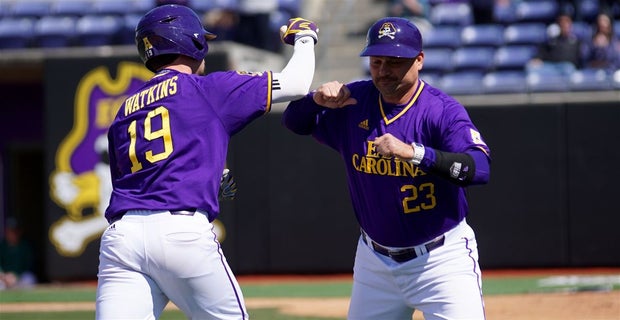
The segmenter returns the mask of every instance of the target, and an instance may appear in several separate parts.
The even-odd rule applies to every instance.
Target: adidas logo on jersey
[[[361,129],[369,130],[368,119],[361,121],[358,125],[358,127],[363,128]]]

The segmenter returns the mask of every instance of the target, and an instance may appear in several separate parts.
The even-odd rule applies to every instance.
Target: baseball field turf
[[[569,320],[620,320],[620,269],[591,269],[587,270],[490,271],[485,273],[483,284],[488,319]],[[245,296],[251,320],[326,320],[345,319],[351,285],[351,275],[325,276],[240,276],[239,281]],[[51,320],[94,319],[95,283],[81,283],[45,284],[32,289],[0,291],[0,320],[33,320],[40,319]],[[184,315],[171,303],[162,316],[162,320],[185,319]],[[424,319],[421,315],[416,313],[413,319]]]

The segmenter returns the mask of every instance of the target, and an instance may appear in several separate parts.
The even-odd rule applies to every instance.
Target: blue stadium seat
[[[8,11],[9,15],[13,17],[42,17],[50,14],[51,6],[51,0],[39,0],[35,1],[15,1],[9,6]]]
[[[293,17],[293,16],[289,11],[282,9],[275,9],[277,10],[271,12],[269,19],[270,19],[269,24],[269,28],[275,31],[276,35],[279,31],[279,28],[283,25],[287,24],[289,19]]]
[[[464,26],[473,24],[474,21],[473,16],[473,12],[471,6],[468,2],[449,2],[445,3],[440,3],[432,7],[429,16],[430,22],[434,25],[457,25]]]
[[[120,26],[119,35],[117,40],[119,44],[135,45],[135,29],[138,23],[142,16],[141,14],[128,14],[123,16],[120,22]]]
[[[10,16],[10,11],[9,13],[10,8],[9,3],[2,1],[0,1],[0,18],[6,17]]]
[[[422,72],[427,73],[433,73],[441,75],[451,70],[452,64],[451,65],[453,50],[448,48],[430,48],[423,50],[424,54],[424,60]]]
[[[515,7],[515,3],[510,1],[506,1],[500,5],[497,1],[493,8],[493,20],[497,23],[504,25],[508,25],[513,23],[517,21],[517,16]]]
[[[132,3],[127,0],[93,0],[93,4],[95,12],[100,15],[116,15],[121,16],[126,14],[133,13],[134,8],[132,5]]]
[[[454,71],[476,71],[485,72],[490,70],[493,65],[495,53],[495,49],[491,47],[460,47],[453,52],[452,59],[452,66]]]
[[[485,93],[523,93],[527,92],[527,88],[526,75],[524,71],[494,71],[486,74],[482,79],[483,91]]]
[[[432,86],[438,87],[439,83],[440,83],[441,75],[439,74],[434,73],[430,73],[422,72],[420,75],[420,77],[423,81]]]
[[[51,14],[59,16],[77,16],[75,17],[83,16],[89,14],[94,13],[93,3],[89,0],[57,0],[53,2],[50,12]]]
[[[608,90],[612,89],[612,80],[610,75],[605,70],[599,69],[595,69],[588,68],[584,69],[577,70],[571,75],[570,80],[570,89],[577,91],[593,91]]]
[[[588,23],[584,21],[574,21],[572,25],[573,32],[583,41],[590,42],[593,34],[593,30],[591,24]]]
[[[459,47],[461,44],[461,37],[462,27],[458,26],[452,26],[445,25],[441,26],[437,26],[431,29],[423,35],[423,44],[424,48],[451,48],[453,49]]]
[[[562,73],[551,68],[541,68],[536,70],[528,72],[526,79],[528,87],[528,91],[533,92],[558,92],[567,91],[569,88],[569,79]]]
[[[507,46],[503,46],[497,49],[495,53],[493,66],[495,70],[524,70],[525,66],[535,55],[537,51],[537,47],[533,45],[511,45]]]
[[[132,13],[141,14],[143,14],[156,7],[156,0],[133,0],[133,8],[134,8]]]
[[[504,33],[504,43],[508,45],[525,44],[529,44],[538,45],[546,41],[547,37],[547,26],[543,23],[537,23],[533,22],[531,23],[515,23],[510,25],[505,28]]]
[[[278,0],[278,4],[279,10],[283,10],[293,16],[297,16],[300,14],[301,10],[301,1],[297,0]]]
[[[613,88],[617,90],[620,90],[620,70],[618,70],[611,74],[611,80]]]
[[[36,46],[45,48],[58,47],[65,47],[73,45],[73,38],[75,34],[76,17],[70,17],[44,16],[35,22],[35,36]]]
[[[504,26],[497,24],[478,24],[464,27],[461,33],[461,45],[468,46],[490,46],[497,47],[503,44],[504,40]]]
[[[558,1],[554,0],[539,0],[535,1],[521,1],[516,4],[517,22],[539,22],[547,24],[555,21],[559,12],[559,6]]]
[[[581,0],[575,2],[577,6],[575,9],[576,16],[578,20],[582,20],[590,23],[595,21],[596,17],[600,11],[600,5],[598,0]]]
[[[0,49],[20,49],[29,47],[31,43],[34,33],[34,24],[35,18],[29,18],[25,17],[21,18],[16,18],[6,17],[1,19],[0,20]]]
[[[78,19],[76,23],[76,34],[75,41],[78,46],[94,46],[111,45],[116,44],[116,37],[121,30],[122,22],[122,18],[111,15],[100,16],[102,15],[87,15]]]
[[[483,74],[479,72],[455,72],[444,75],[440,80],[437,87],[449,94],[460,95],[474,95],[483,93],[483,86],[482,84]]]
[[[212,0],[208,1],[202,0],[191,1],[191,6],[196,12],[201,13],[205,13],[211,10],[216,9],[225,9],[236,10],[238,7],[237,0]]]

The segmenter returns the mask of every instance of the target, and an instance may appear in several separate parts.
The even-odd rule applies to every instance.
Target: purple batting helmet
[[[422,50],[422,37],[420,32],[416,26],[410,21],[406,19],[397,17],[388,17],[380,19],[369,28],[366,39],[366,45],[359,56],[384,56],[408,58],[415,58]]]
[[[203,60],[208,51],[207,41],[217,36],[205,30],[198,15],[191,9],[181,5],[170,4],[156,7],[144,15],[139,22],[136,28],[136,43],[140,57],[147,67],[152,71],[156,71],[149,61],[154,58],[163,55],[178,54],[190,57],[196,60]]]

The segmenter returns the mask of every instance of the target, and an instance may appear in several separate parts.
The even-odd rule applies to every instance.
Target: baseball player
[[[231,137],[255,119],[269,111],[272,103],[298,99],[307,94],[314,74],[315,58],[314,47],[318,39],[318,29],[313,22],[300,18],[291,19],[282,30],[282,42],[295,46],[291,58],[281,72],[268,71],[257,73],[226,71],[204,74],[208,41],[216,36],[205,30],[199,17],[190,8],[179,5],[162,5],[143,15],[136,28],[136,42],[139,54],[148,69],[155,75],[123,103],[108,132],[110,164],[113,190],[105,215],[110,224],[101,237],[96,305],[96,319],[157,319],[170,299],[189,319],[248,319],[243,296],[216,239],[212,223],[219,213],[218,192],[221,183],[230,187],[221,194],[225,198],[236,190],[224,171],[228,143]]]
[[[318,141],[336,150],[344,161],[352,205],[361,229],[354,266],[354,279],[348,319],[410,319],[416,309],[422,312],[426,320],[443,319],[485,319],[476,238],[466,219],[468,212],[465,186],[487,183],[489,177],[490,151],[462,105],[456,100],[421,80],[419,76],[424,60],[421,35],[416,26],[404,18],[386,17],[377,21],[368,29],[366,45],[360,56],[369,56],[371,79],[344,84],[335,81],[324,84],[303,99],[291,102],[283,115],[283,124],[297,134],[311,135]]]

